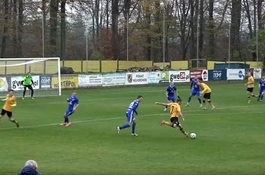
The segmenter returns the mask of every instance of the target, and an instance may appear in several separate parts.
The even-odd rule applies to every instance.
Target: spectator
[[[43,174],[39,174],[37,171],[38,165],[36,161],[32,160],[28,160],[25,164],[25,166],[19,175],[41,175]]]

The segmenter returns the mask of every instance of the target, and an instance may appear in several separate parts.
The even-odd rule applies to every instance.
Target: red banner
[[[202,81],[208,81],[208,70],[190,70],[190,80],[197,78],[202,79]]]

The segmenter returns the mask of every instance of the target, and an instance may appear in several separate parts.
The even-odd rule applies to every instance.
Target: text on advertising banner
[[[243,80],[244,78],[245,73],[245,69],[227,69],[227,80]]]
[[[61,79],[61,88],[77,88],[79,83],[78,80],[78,76],[62,76]],[[59,82],[58,77],[52,77],[52,88],[59,88]]]
[[[96,74],[94,75],[79,75],[79,87],[91,87],[102,86],[102,75],[100,74]]]
[[[261,79],[262,75],[262,69],[260,68],[254,68],[253,73],[253,78],[256,79]]]
[[[226,71],[225,69],[223,70],[208,70],[208,77],[209,81],[220,81],[225,80],[227,79],[226,75]]]
[[[52,77],[50,76],[40,76],[40,88],[43,89],[50,89],[51,87],[52,81]]]
[[[16,77],[11,77],[11,88],[16,91],[19,90],[24,90],[24,86],[23,86],[22,82],[24,78],[23,76],[18,76]],[[40,88],[39,77],[40,76],[32,76],[32,79],[34,83],[33,82],[34,86],[33,84],[33,89],[38,89]]]
[[[126,77],[126,73],[113,73],[109,74],[103,74],[102,77],[102,84],[104,87],[109,86],[114,86],[125,85]]]
[[[169,71],[169,77],[170,81],[177,82],[190,82],[190,71],[188,70],[185,70],[181,71]]]
[[[190,70],[190,80],[198,78],[202,80],[203,81],[208,81],[208,70]]]
[[[126,73],[126,85],[131,85],[144,84],[148,84],[148,72],[134,72],[132,73]]]
[[[158,84],[161,80],[161,72],[149,72],[148,75],[148,84]]]

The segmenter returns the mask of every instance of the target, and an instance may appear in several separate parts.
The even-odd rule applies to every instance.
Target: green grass
[[[67,128],[58,125],[64,120],[62,116],[67,108],[66,97],[73,92],[65,89],[63,97],[52,97],[21,100],[18,100],[18,104],[13,113],[15,118],[21,122],[21,129],[16,129],[14,124],[8,121],[6,115],[0,125],[0,175],[12,175],[20,172],[26,160],[33,159],[39,163],[39,171],[45,175],[126,175],[143,175],[150,174],[159,175],[163,174],[196,175],[250,175],[260,175],[265,173],[265,161],[264,104],[253,99],[251,104],[247,104],[246,93],[246,87],[238,83],[224,83],[222,84],[209,84],[213,91],[212,99],[217,108],[214,112],[209,108],[205,111],[200,110],[197,98],[193,98],[190,107],[184,106],[189,95],[189,86],[177,84],[180,94],[184,101],[182,107],[183,112],[186,117],[186,122],[181,122],[187,132],[196,132],[197,138],[193,140],[185,138],[178,129],[173,129],[166,126],[158,126],[162,119],[169,119],[169,112],[163,112],[163,107],[154,105],[155,101],[165,102],[165,86],[118,87],[114,88],[83,89],[77,90],[80,101],[80,106],[75,114],[71,117],[72,125]],[[134,100],[139,93],[145,97],[138,110],[137,125],[136,131],[140,136],[134,137],[130,135],[131,129],[124,130],[118,135],[115,128],[126,123],[125,112],[130,102]]]

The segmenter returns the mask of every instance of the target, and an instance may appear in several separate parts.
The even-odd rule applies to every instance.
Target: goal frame
[[[59,96],[63,95],[62,94],[61,85],[61,72],[60,67],[61,69],[60,61],[60,57],[40,57],[38,58],[0,58],[0,61],[21,61],[36,60],[44,61],[53,60],[57,60],[58,70],[58,82]]]

